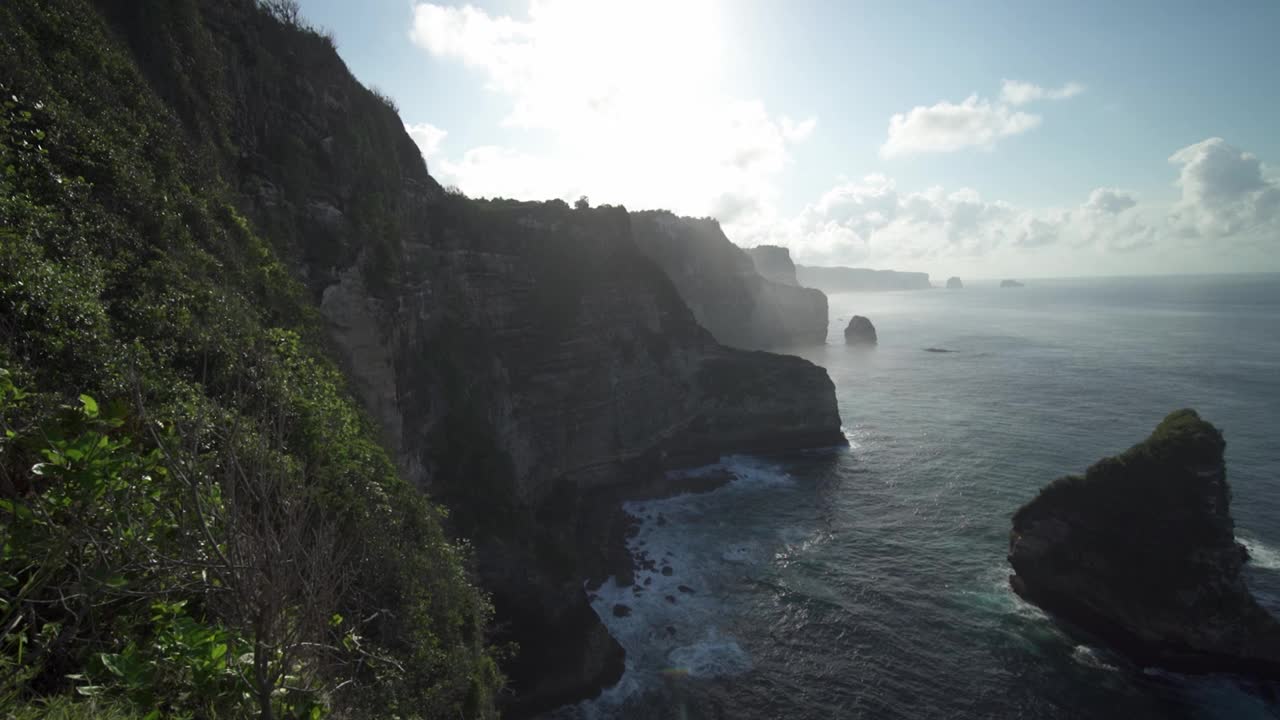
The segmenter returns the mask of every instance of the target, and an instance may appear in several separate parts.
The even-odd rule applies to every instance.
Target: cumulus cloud
[[[419,123],[415,124],[404,124],[407,132],[419,148],[421,153],[425,159],[429,160],[440,151],[440,146],[447,134],[446,131],[428,123]]]
[[[948,266],[993,255],[1086,252],[1129,254],[1158,246],[1164,252],[1204,251],[1203,239],[1231,240],[1237,248],[1266,248],[1262,243],[1280,241],[1280,181],[1253,155],[1214,137],[1174,152],[1169,161],[1179,167],[1180,198],[1174,203],[1144,203],[1134,192],[1116,187],[1097,187],[1076,205],[1030,208],[984,197],[970,187],[950,191],[937,187],[915,192],[901,191],[893,179],[879,174],[838,182],[794,217],[777,220],[747,215],[725,225],[730,237],[746,245],[771,243],[789,246],[798,262],[813,264],[856,264],[903,268]]]
[[[1276,224],[1280,219],[1280,184],[1264,175],[1262,165],[1258,158],[1231,145],[1221,138],[1213,137],[1181,149],[1168,158],[1171,163],[1181,166],[1177,185],[1181,191],[1181,198],[1172,210],[1171,221],[1180,233],[1209,238],[1225,237]]]
[[[481,74],[487,88],[509,103],[501,123],[516,133],[537,133],[535,142],[519,144],[520,150],[493,146],[477,148],[438,161],[432,169],[471,195],[570,199],[586,193],[596,202],[624,203],[632,207],[663,207],[698,216],[720,211],[751,215],[770,212],[778,193],[778,176],[791,160],[791,148],[814,134],[818,119],[775,115],[759,100],[720,96],[721,23],[714,2],[663,0],[640,4],[609,3],[592,0],[531,1],[526,16],[515,18],[478,9],[421,3],[414,6],[410,39],[433,57],[459,62]]]
[[[1017,106],[1044,99],[1055,100],[1067,99],[1083,93],[1085,89],[1082,84],[1075,82],[1070,82],[1059,88],[1046,88],[1030,83],[1006,79],[1002,82],[1001,100],[1007,104]]]
[[[990,149],[999,138],[1022,133],[1039,125],[1042,120],[1041,116],[1013,110],[1006,105],[995,105],[972,94],[959,104],[943,101],[929,107],[918,106],[907,112],[893,115],[890,120],[887,140],[881,148],[881,154],[886,157],[933,152],[951,152],[971,147]]]
[[[1084,86],[1073,82],[1056,89],[1046,89],[1030,83],[1005,80],[1000,99],[994,102],[973,94],[958,104],[943,100],[931,106],[917,106],[906,112],[894,114],[890,119],[887,140],[881,147],[881,156],[890,157],[925,153],[952,152],[968,148],[991,149],[999,139],[1029,131],[1042,124],[1043,116],[1015,109],[1019,106],[1038,100],[1070,98],[1084,91]]]
[[[1137,206],[1137,201],[1134,195],[1127,191],[1115,188],[1098,188],[1092,191],[1083,208],[1092,212],[1105,215],[1115,215]]]

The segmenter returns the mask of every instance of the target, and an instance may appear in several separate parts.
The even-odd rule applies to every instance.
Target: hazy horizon
[[[474,196],[576,199],[717,218],[737,245],[785,244],[799,263],[919,270],[938,276],[1090,275],[1280,270],[1280,104],[1264,91],[1280,55],[1271,30],[1280,25],[1280,4],[1258,2],[1213,6],[1189,2],[966,7],[930,4],[813,3],[791,8],[763,2],[655,2],[640,4],[564,1],[454,3],[389,0],[357,8],[339,0],[302,0],[307,20],[334,33],[340,52],[358,78],[392,96],[435,177]]]

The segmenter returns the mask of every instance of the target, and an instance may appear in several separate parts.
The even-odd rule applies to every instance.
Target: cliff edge
[[[1149,438],[1118,456],[1101,460],[1081,475],[1055,480],[1014,514],[1008,559],[1012,567],[1011,587],[1023,598],[1141,663],[1182,672],[1232,672],[1280,679],[1280,625],[1252,596],[1241,573],[1248,554],[1235,539],[1223,454],[1225,443],[1219,431],[1191,410],[1179,410],[1164,419]]]
[[[712,461],[722,454],[844,444],[832,383],[823,369],[798,358],[728,348],[702,327],[666,271],[642,252],[636,241],[637,216],[621,208],[572,209],[562,201],[539,203],[474,199],[445,191],[431,175],[392,104],[359,84],[325,38],[264,16],[252,0],[189,0],[173,22],[157,6],[101,1],[98,5],[167,109],[235,196],[237,208],[301,283],[327,332],[328,348],[371,417],[403,476],[449,509],[448,530],[473,544],[479,583],[493,596],[497,642],[514,641],[521,649],[505,666],[513,693],[506,712],[520,716],[593,695],[622,674],[622,653],[588,605],[582,581],[631,572],[622,548],[621,499],[642,491],[668,467]],[[825,337],[825,296],[810,290],[815,314]]]
[[[729,346],[748,349],[765,349],[826,343],[828,322],[827,296],[818,290],[777,281],[762,276],[751,256],[729,240],[716,220],[680,217],[665,211],[632,212],[634,238],[639,250],[663,269],[699,323],[710,331],[717,341]]]

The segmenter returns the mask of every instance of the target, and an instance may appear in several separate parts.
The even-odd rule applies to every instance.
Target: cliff
[[[1148,439],[1122,454],[1096,463],[1082,476],[1067,477],[1054,481],[1014,514],[1010,542],[1011,586],[1019,595],[1142,663],[1184,672],[1236,672],[1280,679],[1280,625],[1249,593],[1242,571],[1248,553],[1235,540],[1223,454],[1225,444],[1219,431],[1189,409],[1169,414]]]
[[[781,284],[795,286],[800,285],[796,273],[796,267],[793,263],[788,249],[780,246],[765,245],[745,249],[751,258],[758,273],[766,279]]]
[[[297,278],[327,331],[328,348],[377,426],[402,475],[449,508],[449,530],[473,543],[480,582],[493,596],[499,640],[520,643],[520,652],[506,667],[516,696],[509,709],[519,715],[589,695],[621,673],[621,652],[587,605],[582,580],[630,571],[616,557],[622,534],[616,500],[643,489],[664,468],[713,460],[721,454],[843,444],[833,387],[824,370],[802,359],[728,348],[700,326],[696,314],[747,309],[751,322],[725,337],[749,347],[822,339],[827,325],[822,293],[766,284],[741,252],[700,221],[676,221],[675,232],[718,241],[668,255],[653,253],[654,221],[663,213],[629,215],[623,208],[572,209],[562,202],[475,201],[446,193],[432,177],[392,106],[356,82],[325,38],[263,15],[250,0],[141,5],[103,0],[98,4],[190,142],[233,193],[237,207]],[[641,250],[706,272],[666,274]],[[688,293],[690,276],[708,280],[707,294]],[[181,16],[180,33],[164,23]]]
[[[827,267],[796,265],[796,276],[800,284],[822,290],[828,293],[930,289],[931,285],[927,273],[864,269],[834,266]]]
[[[827,298],[821,291],[767,279],[758,272],[751,256],[728,239],[714,219],[682,218],[664,210],[632,213],[635,241],[641,251],[665,271],[699,323],[710,331],[717,341],[729,346],[751,349],[784,348],[790,346],[825,343],[828,319]]]

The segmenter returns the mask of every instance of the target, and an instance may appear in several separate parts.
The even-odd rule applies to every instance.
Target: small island
[[[1179,410],[1166,417],[1148,439],[1120,455],[1096,462],[1084,475],[1056,479],[1014,514],[1008,559],[1014,571],[1009,583],[1017,594],[1067,623],[1069,629],[1103,642],[1139,664],[1186,673],[1228,672],[1280,680],[1280,622],[1258,604],[1246,585],[1242,571],[1249,555],[1235,539],[1223,455],[1225,444],[1221,433],[1192,410]]]
[[[961,289],[964,287],[962,282],[960,278],[956,276],[951,276],[946,282],[946,289]]]
[[[1025,287],[1024,283],[1011,279],[1006,279],[1001,282],[1000,287],[1003,288],[1020,288]]]
[[[855,315],[851,319],[844,332],[846,344],[865,346],[878,344],[877,332],[870,320],[863,316]]]

